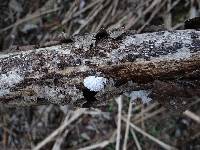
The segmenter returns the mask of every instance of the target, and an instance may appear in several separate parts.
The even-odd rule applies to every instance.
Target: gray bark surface
[[[55,104],[70,104],[82,107],[83,104],[88,102],[95,106],[105,104],[111,98],[124,92],[129,91],[143,89],[155,89],[159,85],[157,81],[179,83],[185,81],[195,85],[194,91],[199,89],[200,51],[200,31],[190,30],[168,31],[162,31],[150,33],[136,34],[130,31],[117,31],[102,32],[80,35],[76,35],[68,39],[64,42],[59,42],[56,44],[36,47],[32,49],[28,48],[24,51],[14,52],[0,55],[0,103],[12,105],[33,105],[54,103]],[[84,86],[83,81],[87,76],[93,76],[102,77],[107,80],[103,89],[96,92],[91,92]],[[196,91],[197,95],[200,93]]]

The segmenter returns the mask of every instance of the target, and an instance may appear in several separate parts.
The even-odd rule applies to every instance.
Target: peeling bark
[[[161,80],[163,81],[180,82],[182,83],[187,81],[193,85],[195,81],[195,89],[199,89],[200,53],[200,31],[190,30],[180,30],[178,31],[162,31],[150,33],[136,34],[130,31],[100,31],[96,33],[81,35],[77,35],[65,40],[65,42],[57,42],[56,44],[41,46],[30,50],[14,52],[0,55],[0,103],[18,105],[24,105],[47,104],[51,103],[58,104],[71,104],[77,106],[91,105],[104,104],[112,97],[127,91],[142,89],[153,89],[155,85],[155,81]],[[83,81],[87,76],[93,76],[104,77],[107,81],[103,90],[95,92],[91,91],[84,86]]]

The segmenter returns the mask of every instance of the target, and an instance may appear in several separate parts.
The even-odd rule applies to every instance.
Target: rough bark
[[[85,104],[91,105],[104,104],[112,97],[127,91],[143,89],[157,89],[160,82],[154,82],[160,80],[168,84],[171,82],[181,84],[186,81],[193,85],[195,81],[195,86],[186,86],[190,89],[192,88],[198,91],[199,87],[200,53],[200,31],[191,30],[169,31],[162,31],[150,33],[136,34],[130,31],[119,31],[100,31],[96,33],[81,35],[77,35],[52,45],[38,46],[30,50],[15,52],[0,55],[0,103],[9,104],[25,105],[44,104],[54,103],[55,104],[71,104],[77,106],[81,106]],[[105,88],[97,92],[91,91],[84,86],[83,81],[87,76],[97,76],[106,78]]]

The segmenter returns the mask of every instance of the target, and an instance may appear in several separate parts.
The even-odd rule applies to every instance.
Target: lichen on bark
[[[93,103],[103,103],[113,96],[124,92],[125,91],[138,90],[152,87],[155,80],[168,80],[172,81],[187,78],[188,74],[193,74],[194,71],[199,71],[200,65],[200,31],[190,30],[181,30],[179,31],[162,31],[150,33],[136,34],[130,31],[125,31],[114,33],[110,31],[106,33],[94,33],[82,35],[76,35],[66,42],[37,48],[31,50],[15,52],[6,54],[1,54],[0,59],[0,102],[8,104],[30,105],[37,104],[46,104],[50,103],[59,104],[69,104],[81,106],[89,100],[87,90],[83,83],[84,79],[89,76],[93,76],[106,78],[109,82],[106,82],[105,88],[92,94]],[[199,80],[199,77],[192,75],[192,80]]]

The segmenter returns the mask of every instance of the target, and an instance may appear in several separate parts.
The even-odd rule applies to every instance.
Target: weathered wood
[[[65,40],[65,42],[29,50],[6,54],[1,54],[0,59],[0,103],[9,104],[26,105],[55,103],[53,104],[72,104],[76,106],[82,106],[83,103],[102,104],[112,97],[125,91],[130,91],[132,90],[152,88],[154,80],[168,80],[173,81],[183,79],[187,79],[191,81],[199,81],[200,77],[196,74],[200,69],[200,31],[190,30],[182,30],[178,31],[163,31],[151,33],[135,34],[130,31],[112,31],[108,32],[104,31],[97,33],[73,36],[71,39]],[[105,84],[105,88],[99,91],[92,92],[84,86],[83,81],[87,76],[95,76],[102,77],[106,80]]]

